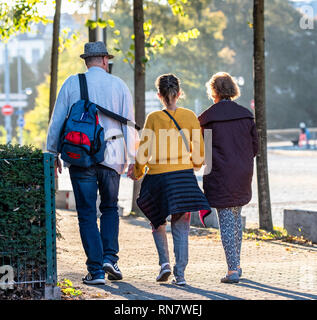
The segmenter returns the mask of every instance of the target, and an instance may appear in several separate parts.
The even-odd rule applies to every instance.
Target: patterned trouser
[[[221,236],[222,242],[224,249],[228,266],[228,270],[231,271],[237,270],[240,263],[240,257],[242,238],[242,226],[241,213],[242,207],[231,207],[229,208],[221,208],[217,209],[218,216]]]

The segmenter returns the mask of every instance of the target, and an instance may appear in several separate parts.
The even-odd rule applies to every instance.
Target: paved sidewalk
[[[269,242],[250,240],[244,240],[242,246],[242,259],[241,264],[244,274],[239,284],[232,285],[220,283],[220,279],[226,271],[225,257],[217,229],[208,229],[192,228],[190,239],[190,261],[186,271],[187,286],[183,288],[176,287],[168,283],[159,285],[155,280],[159,267],[150,228],[147,221],[143,218],[123,217],[120,222],[120,257],[119,264],[124,276],[124,281],[113,282],[107,281],[106,286],[87,286],[82,284],[81,279],[86,273],[85,256],[81,244],[78,228],[77,215],[75,211],[58,210],[58,222],[60,231],[64,239],[58,241],[58,279],[68,278],[73,281],[74,286],[80,288],[83,292],[82,299],[122,299],[137,300],[160,299],[183,299],[198,300],[207,299],[216,300],[239,299],[317,299],[317,246],[313,247],[300,246],[278,241]],[[173,256],[171,235],[168,231],[171,258]]]

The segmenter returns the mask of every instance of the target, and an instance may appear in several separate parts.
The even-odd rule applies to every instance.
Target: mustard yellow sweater
[[[174,171],[190,169],[194,168],[199,169],[202,165],[204,161],[204,144],[199,121],[194,112],[185,108],[179,107],[174,111],[167,110],[173,116],[183,131],[190,146],[190,152],[188,152],[181,136],[173,121],[162,111],[156,111],[151,113],[147,116],[142,134],[139,148],[137,153],[136,162],[134,169],[134,175],[139,180],[145,173],[147,166],[148,168],[147,174],[157,174]]]

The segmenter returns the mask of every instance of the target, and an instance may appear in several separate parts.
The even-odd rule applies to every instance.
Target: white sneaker
[[[173,279],[172,284],[179,286],[185,286],[186,284],[186,282],[184,278],[175,278],[177,279]]]
[[[106,282],[104,278],[104,275],[98,275],[94,276],[89,273],[82,279],[84,281],[82,282],[86,284],[97,285],[105,285]]]

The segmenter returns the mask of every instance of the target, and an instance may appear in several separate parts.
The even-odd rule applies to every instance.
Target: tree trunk
[[[135,116],[136,122],[141,126],[143,126],[145,119],[145,60],[144,62],[145,54],[145,40],[143,24],[144,23],[143,0],[134,0],[133,3],[134,27],[135,41],[135,59],[134,82],[135,110]],[[139,193],[140,189],[141,181],[135,181],[133,187],[132,211],[139,213],[140,211],[136,203],[136,199]]]
[[[56,99],[57,91],[58,69],[58,62],[59,50],[58,52],[59,44],[60,19],[61,13],[61,0],[56,0],[56,5],[53,24],[53,30],[51,54],[51,65],[50,76],[49,111],[49,116],[48,121],[50,122],[54,107]],[[55,167],[55,189],[58,190],[58,179],[57,170]]]
[[[255,111],[255,117],[259,140],[259,153],[256,159],[257,174],[258,192],[259,220],[259,224],[260,228],[269,231],[273,230],[269,185],[267,156],[267,129],[266,118],[265,95],[265,40],[264,17],[264,0],[254,0],[253,20],[254,36],[254,89]]]
[[[50,82],[50,86],[49,109],[49,121],[50,121],[53,110],[55,104],[57,92],[58,65],[58,58],[59,54],[58,50],[59,46],[60,21],[61,11],[61,4],[62,0],[56,0],[56,5],[53,24],[53,33],[51,53],[51,61]]]

